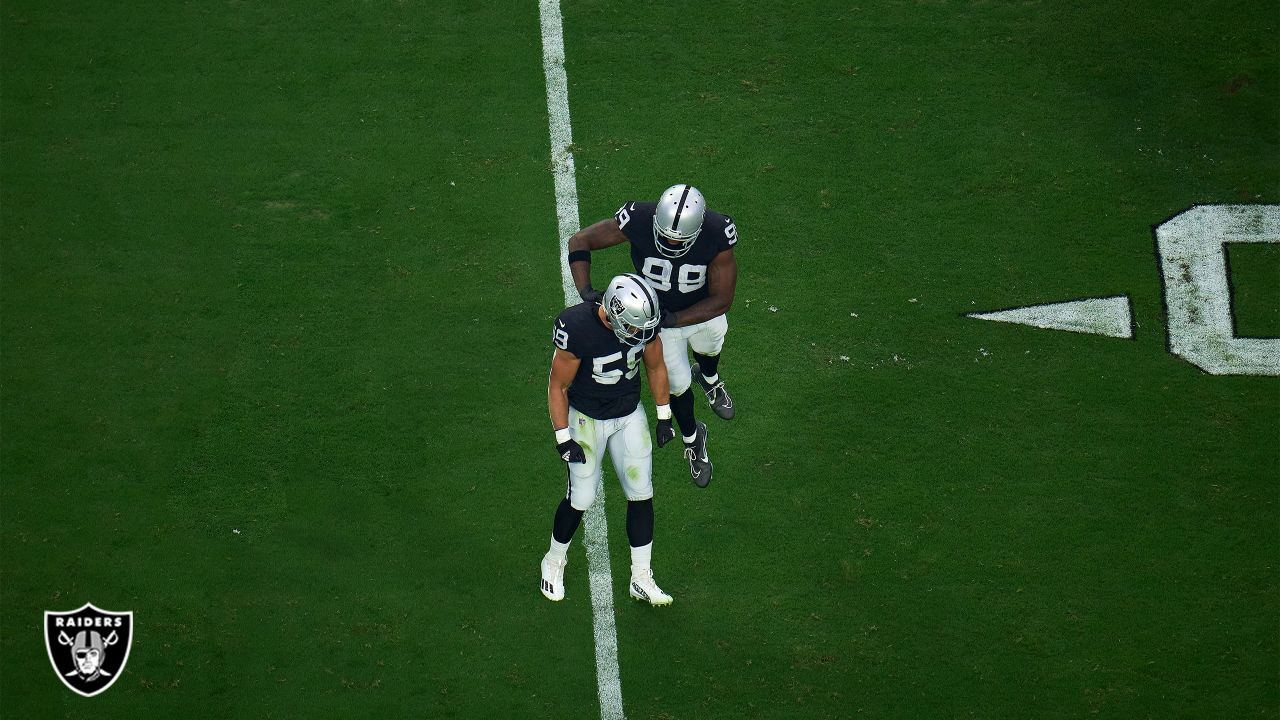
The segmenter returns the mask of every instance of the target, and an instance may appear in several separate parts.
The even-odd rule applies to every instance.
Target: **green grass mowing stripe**
[[[1228,244],[1226,254],[1230,279],[1232,316],[1235,324],[1235,335],[1243,337],[1280,337],[1280,244]]]

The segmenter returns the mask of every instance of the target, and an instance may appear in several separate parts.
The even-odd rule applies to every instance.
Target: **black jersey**
[[[582,362],[568,390],[568,398],[571,405],[585,415],[600,420],[624,417],[634,411],[640,399],[640,384],[639,373],[644,345],[631,346],[623,343],[612,330],[601,323],[596,312],[598,305],[586,302],[566,308],[558,315],[553,327],[553,341],[556,347],[571,353]]]
[[[658,292],[662,309],[671,312],[684,310],[708,296],[707,281],[708,267],[719,253],[732,248],[738,240],[735,225],[730,217],[707,210],[699,233],[688,252],[678,258],[668,258],[659,253],[654,244],[664,241],[655,237],[653,221],[656,206],[655,202],[627,202],[614,214],[619,227],[630,242],[632,259],[636,271],[647,279]]]

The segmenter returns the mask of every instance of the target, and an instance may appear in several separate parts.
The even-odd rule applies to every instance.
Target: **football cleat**
[[[714,413],[722,419],[729,420],[733,418],[735,413],[733,402],[724,386],[723,380],[719,380],[713,384],[707,383],[702,374],[699,365],[696,363],[690,368],[694,379],[703,390]]]
[[[632,598],[641,601],[645,601],[654,606],[664,606],[669,605],[673,602],[673,598],[658,587],[653,577],[652,570],[647,569],[633,571],[629,591]]]
[[[699,487],[706,488],[712,478],[713,466],[706,451],[707,429],[705,423],[698,421],[694,441],[685,445],[684,456],[689,463],[692,482]]]
[[[555,560],[548,552],[541,561],[541,581],[540,588],[543,595],[552,601],[561,601],[565,595],[563,582],[564,570],[567,563],[566,559]]]

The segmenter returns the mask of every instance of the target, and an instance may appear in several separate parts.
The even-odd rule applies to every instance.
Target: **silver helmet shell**
[[[625,344],[633,346],[645,344],[652,340],[657,331],[661,318],[657,293],[643,276],[627,273],[612,278],[603,293],[602,306],[605,316],[616,336]]]
[[[656,206],[653,223],[655,245],[658,252],[667,258],[678,258],[690,251],[701,229],[706,210],[705,200],[701,192],[695,187],[685,184],[678,184],[672,186],[663,192]]]

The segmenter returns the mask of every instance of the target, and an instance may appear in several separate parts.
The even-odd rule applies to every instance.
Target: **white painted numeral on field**
[[[1224,247],[1228,243],[1280,243],[1280,205],[1203,205],[1191,208],[1158,226],[1155,231],[1164,285],[1170,351],[1207,372],[1216,375],[1255,375],[1280,376],[1280,338],[1241,338],[1234,335],[1229,282]]]

